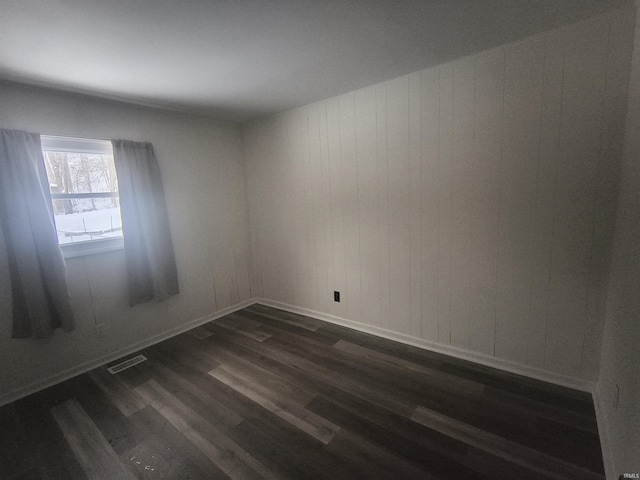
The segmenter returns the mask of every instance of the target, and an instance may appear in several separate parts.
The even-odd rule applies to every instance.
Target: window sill
[[[67,244],[60,246],[65,259],[104,253],[120,250],[124,249],[124,240],[122,236],[117,238],[114,238]]]

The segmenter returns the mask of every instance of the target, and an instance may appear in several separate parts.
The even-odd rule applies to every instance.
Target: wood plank
[[[177,474],[165,459],[149,445],[146,443],[142,443],[121,455],[122,464],[128,465],[129,469],[141,480],[163,479],[168,480],[176,478]]]
[[[223,328],[234,332],[249,338],[258,342],[262,342],[271,337],[270,335],[263,332],[254,327],[245,327],[236,325],[235,319],[232,317],[228,319],[220,319],[216,320],[216,325]]]
[[[275,478],[266,468],[216,428],[187,407],[159,384],[153,380],[135,389],[141,397],[189,440],[206,456],[224,472],[232,478]]]
[[[90,479],[103,480],[108,480],[116,478],[126,480],[132,480],[136,478],[129,469],[125,466],[95,425],[91,419],[76,400],[69,400],[52,408],[51,412],[63,434],[87,475]]]
[[[523,466],[514,463],[477,448],[470,448],[470,449],[463,463],[475,472],[479,472],[493,479],[506,479],[531,480],[536,480],[541,478],[539,473]]]
[[[151,407],[146,408],[134,414],[130,418],[137,428],[145,433],[146,441],[171,467],[177,478],[188,478],[192,480],[201,480],[213,478],[227,478],[225,474],[188,440],[159,414],[156,410]]]
[[[246,397],[224,384],[214,379],[205,372],[193,367],[189,362],[173,358],[167,358],[164,363],[179,376],[188,377],[191,382],[220,404],[225,405],[246,420],[268,432],[273,437],[286,444],[294,452],[313,450],[322,447],[322,443],[297,429],[287,422],[256,404]],[[281,371],[277,368],[281,365],[263,356],[256,354],[248,358],[254,358],[256,362],[262,365],[269,365],[270,370],[282,376]],[[250,355],[255,352],[247,349],[238,349],[240,353]],[[219,338],[217,342],[228,346],[223,338]]]
[[[546,478],[559,479],[573,478],[588,479],[601,479],[602,475],[593,472],[576,465],[567,463],[535,450],[528,448],[504,438],[487,432],[420,406],[418,406],[412,417],[414,421],[452,437],[460,440],[470,445],[523,467],[528,468]]]
[[[353,354],[359,357],[389,366],[395,367],[399,369],[406,369],[421,373],[423,381],[433,382],[438,385],[446,386],[453,390],[466,393],[479,394],[483,393],[485,387],[483,384],[467,380],[451,375],[439,371],[413,362],[408,361],[354,344],[342,340],[333,345],[336,349]]]
[[[486,385],[492,387],[558,407],[594,418],[594,407],[589,393],[564,388],[553,384],[549,384],[507,372],[499,371],[486,366],[469,363],[465,365],[461,363],[456,365],[445,362],[441,368],[444,371],[466,378],[480,381]]]
[[[339,429],[338,427],[299,406],[274,392],[252,382],[252,379],[244,376],[238,371],[226,366],[222,366],[208,372],[212,377],[224,383],[268,410],[325,444],[331,441]]]
[[[78,479],[86,479],[86,474],[50,412],[50,407],[73,397],[67,381],[63,384],[58,385],[25,398],[15,404],[15,410],[18,417],[20,426],[24,428],[25,439],[27,443],[23,444],[25,449],[32,453],[25,459],[35,467],[28,472],[43,480],[55,480],[59,478]],[[21,437],[13,430],[1,430],[13,440]]]
[[[0,435],[0,471],[6,478],[11,479],[26,475],[29,471],[33,469],[33,465],[27,456],[20,454],[24,449],[28,448],[29,443],[25,431],[25,426],[20,423],[14,404],[10,404],[0,408],[0,432],[12,432],[11,436],[7,435]]]
[[[89,376],[96,385],[125,416],[129,416],[145,407],[144,402],[128,388],[124,382],[116,375],[112,375],[105,370],[97,370],[89,373]]]
[[[308,317],[263,306],[259,304],[255,304],[236,313],[240,316],[246,315],[249,312],[255,313],[261,317],[269,318],[281,322],[311,331],[317,331],[323,324],[321,321]]]
[[[229,368],[238,373],[254,385],[263,387],[271,391],[278,397],[285,398],[289,401],[300,406],[304,406],[315,397],[315,393],[296,382],[290,382],[285,378],[265,368],[260,364],[248,360],[242,355],[238,354],[218,343],[215,350],[220,360],[221,367]]]
[[[10,447],[0,453],[0,466],[7,478],[85,479],[84,465],[93,464],[112,469],[125,468],[133,478],[190,478],[194,480],[217,478],[444,478],[600,479],[605,478],[591,395],[408,346],[317,320],[315,331],[296,326],[305,318],[261,306],[226,318],[244,328],[257,328],[272,336],[261,343],[213,322],[202,327],[214,334],[202,340],[183,334],[141,352],[150,360],[115,377],[116,387],[100,388],[90,377],[102,379],[103,369],[73,379],[0,409],[0,444]],[[122,408],[119,397],[141,399],[144,407]],[[66,406],[73,401],[82,409],[77,422]],[[29,457],[9,459],[16,452],[29,449]],[[279,316],[292,318],[293,324],[273,319]]]
[[[299,358],[320,366],[334,377],[352,388],[362,389],[376,395],[378,401],[384,402],[396,412],[403,412],[415,405],[426,388],[425,383],[419,382],[407,382],[403,375],[396,370],[381,369],[379,364],[374,365],[369,362],[354,362],[352,356],[335,351],[327,351],[326,347],[302,342],[293,337],[286,337],[284,335],[273,341],[273,345]],[[383,396],[376,394],[376,392],[386,392]]]
[[[401,458],[361,436],[345,430],[340,430],[327,449],[350,464],[354,464],[365,478],[385,480],[391,478],[434,480],[438,478],[409,461]]]
[[[192,329],[187,332],[187,334],[199,340],[203,340],[207,338],[213,334],[209,331],[201,327],[197,327],[193,329]]]
[[[555,421],[571,427],[579,429],[597,436],[598,428],[594,417],[571,409],[564,409],[524,395],[520,395],[506,391],[490,386],[485,386],[484,395],[500,402],[535,413],[539,417]]]
[[[320,327],[316,330],[310,330],[299,327],[290,323],[278,321],[267,317],[261,317],[263,324],[260,330],[272,335],[278,335],[281,333],[288,333],[330,346],[336,343],[340,339],[334,334],[320,329]]]
[[[466,445],[416,423],[407,421],[404,417],[398,417],[386,410],[365,408],[359,400],[340,395],[331,398],[319,397],[310,403],[309,408],[342,426],[342,429],[362,435],[391,452],[421,467],[425,475],[434,474],[438,478],[463,478],[476,475],[476,472],[465,466],[464,461],[468,449]]]
[[[165,364],[170,358],[165,357],[159,357],[154,369],[153,379],[155,380],[184,403],[221,431],[227,431],[243,421],[243,418],[225,405],[217,401],[196,385],[188,379],[181,376]]]
[[[247,349],[245,346],[232,340],[226,342],[221,337],[218,344],[223,348],[231,350],[242,356],[247,356],[260,365],[267,363],[270,371],[275,372],[280,377],[304,390],[311,392],[318,391],[334,396],[347,391],[355,395],[361,395],[367,398],[369,403],[373,402],[404,416],[411,410],[411,405],[415,405],[425,392],[435,387],[424,382],[415,381],[415,376],[410,380],[397,369],[387,368],[381,369],[380,364],[360,365],[349,362],[347,356],[342,355],[333,362],[327,362],[323,359],[335,357],[336,353],[321,357],[315,356],[308,357],[313,360],[322,358],[320,364],[323,368],[317,376],[309,377],[298,369],[311,365],[304,360],[306,348],[290,350],[296,357],[289,357],[293,362],[283,362],[282,357],[275,359]],[[355,367],[363,373],[362,380],[356,383],[349,379]],[[374,392],[376,387],[381,388],[385,391],[393,390],[394,394],[379,395]],[[382,371],[384,373],[379,382],[376,378]],[[326,377],[320,376],[325,372],[333,374]]]
[[[134,447],[144,440],[130,420],[122,414],[118,408],[86,377],[82,377],[74,382],[75,398],[86,413],[92,420],[102,435],[114,451],[119,455],[125,451]]]
[[[322,381],[351,392],[364,398],[368,398],[372,403],[380,405],[393,411],[408,416],[414,407],[404,402],[391,397],[387,394],[378,393],[362,382],[352,378],[344,374],[340,374],[330,369],[306,359],[299,355],[290,353],[284,349],[264,344],[255,343],[255,346],[248,343],[239,338],[232,338],[232,341],[266,356],[276,361],[303,371],[308,375],[317,380]]]
[[[276,474],[278,478],[296,480],[302,479],[319,480],[329,478],[324,474],[326,470],[318,467],[302,459],[302,457],[289,449],[286,441],[284,444],[274,438],[269,431],[256,427],[252,422],[243,422],[228,433],[231,439],[253,454],[259,461]]]

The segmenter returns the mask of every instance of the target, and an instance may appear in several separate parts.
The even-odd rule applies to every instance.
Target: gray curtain
[[[12,338],[34,337],[41,338],[50,336],[55,328],[60,327],[67,331],[72,331],[74,324],[66,278],[65,262],[58,244],[49,192],[49,188],[39,135],[28,131],[0,130],[0,221],[6,245],[12,294],[13,314]]]
[[[152,299],[161,300],[179,292],[178,280],[170,229],[160,172],[151,143],[122,140],[112,140],[114,157],[118,179],[124,240],[127,267],[130,305],[135,305]]]

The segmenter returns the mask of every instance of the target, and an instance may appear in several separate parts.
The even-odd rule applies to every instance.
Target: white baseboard
[[[256,298],[252,298],[201,318],[199,318],[113,352],[107,355],[89,361],[49,377],[0,395],[0,406],[2,406],[84,373],[142,349],[146,348],[216,319],[246,307],[256,302]]]
[[[410,345],[520,375],[595,394],[595,383],[546,371],[473,352],[431,342],[374,326],[368,325],[312,310],[262,298],[255,297],[214,313],[179,326],[96,359],[87,362],[49,377],[0,395],[0,406],[10,403],[16,400],[101,366],[120,358],[163,341],[199,326],[256,303],[307,316]],[[601,415],[598,415],[599,428]],[[595,396],[593,405],[597,405]]]
[[[256,303],[307,316],[339,325],[420,348],[440,353],[456,358],[469,361],[531,378],[593,394],[595,384],[589,381],[567,376],[493,357],[482,354],[432,342],[382,328],[345,319],[313,310],[257,297]]]
[[[593,394],[594,408],[595,408],[597,423],[605,472],[605,478],[613,480],[617,479],[616,470],[613,458],[613,452],[611,448],[607,418],[604,412],[603,401],[604,401],[596,384]]]

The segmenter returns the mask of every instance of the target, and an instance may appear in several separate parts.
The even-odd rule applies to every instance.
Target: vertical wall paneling
[[[633,32],[633,17],[626,9],[553,31],[259,121],[245,128],[253,253],[263,296],[418,338],[565,375],[593,379],[597,371],[607,271],[623,132],[627,77]],[[230,280],[240,299],[243,295],[241,262]],[[341,303],[333,302],[332,290],[343,292]]]
[[[308,130],[306,124],[306,114],[305,109],[295,109],[287,116],[289,124],[285,130],[291,133],[285,140],[284,146],[287,150],[288,161],[285,170],[289,177],[289,191],[292,195],[289,202],[290,212],[287,218],[282,219],[283,225],[292,230],[293,241],[290,246],[290,251],[296,261],[292,265],[295,269],[295,283],[289,287],[293,295],[292,303],[300,305],[308,306],[311,276],[307,274],[307,267],[310,257],[310,253],[306,231],[305,207],[306,199],[304,161],[304,153],[308,143],[306,137]]]
[[[449,64],[440,67],[439,86],[439,118],[438,195],[438,300],[438,341],[447,345],[451,343],[451,288],[452,280],[451,276],[452,236],[451,224],[452,175],[453,133],[453,76],[454,72],[453,65]]]
[[[346,184],[341,159],[340,118],[339,99],[327,100],[327,122],[329,165],[329,178],[331,194],[331,225],[333,236],[333,245],[334,277],[333,282],[334,290],[345,292],[346,284],[344,225],[344,185]],[[336,315],[346,318],[347,312],[344,301],[335,305]]]
[[[474,185],[474,213],[472,229],[472,250],[470,271],[472,286],[470,294],[471,310],[473,317],[470,327],[469,343],[470,349],[489,355],[493,355],[495,346],[498,237],[502,141],[502,131],[505,54],[504,49],[498,49],[479,55],[476,62],[476,101],[474,131],[474,152],[477,176]]]
[[[388,176],[389,176],[386,108],[387,102],[387,89],[385,84],[376,87],[376,138],[378,157],[378,187],[379,209],[379,244],[380,266],[380,309],[381,327],[390,328],[390,269],[389,264],[390,260],[389,247],[389,187]]]
[[[245,158],[260,158],[260,163],[253,162],[245,166],[246,181],[247,189],[253,190],[253,195],[249,196],[249,213],[250,223],[257,225],[264,217],[261,206],[265,206],[265,202],[260,202],[261,198],[261,192],[258,187],[253,185],[253,179],[259,176],[259,166],[265,163],[261,158],[259,146],[262,142],[260,140],[260,134],[264,134],[264,129],[259,132],[255,129],[246,129],[243,133],[244,154]],[[259,239],[260,232],[255,228],[250,230],[250,247],[251,253],[250,260],[251,292],[252,296],[263,295],[260,281],[262,262],[260,250],[262,243]],[[213,293],[213,278],[210,285]]]
[[[320,293],[321,302],[326,302],[328,313],[335,314],[336,310],[332,293],[335,288],[335,263],[333,254],[334,248],[333,231],[332,227],[333,223],[332,218],[333,210],[331,184],[330,185],[331,173],[329,151],[329,145],[327,105],[324,102],[318,105],[319,113],[319,122],[320,156],[322,179],[322,197],[320,200],[322,204],[323,217],[321,223],[322,232],[326,253],[328,287],[326,291]]]
[[[564,48],[564,32],[553,32],[545,37],[545,58],[540,127],[539,150],[535,212],[535,233],[533,249],[533,274],[531,290],[531,318],[528,339],[527,363],[544,369],[545,345],[548,325],[549,283],[551,268],[551,253],[554,229],[553,213],[555,208],[557,173],[559,158],[560,121],[561,109]]]
[[[275,200],[275,207],[272,212],[276,229],[288,233],[286,237],[274,242],[271,246],[277,253],[274,267],[278,296],[283,302],[290,303],[295,302],[297,290],[298,270],[297,266],[298,254],[296,220],[292,215],[296,208],[294,204],[296,197],[296,190],[291,186],[295,180],[292,169],[292,146],[289,142],[292,132],[291,112],[287,112],[277,119],[275,134],[275,165],[273,180],[282,184],[282,188],[278,188],[274,185],[271,193]]]
[[[422,218],[421,223],[421,286],[422,337],[428,341],[438,342],[438,281],[439,225],[439,145],[439,69],[430,69],[421,73],[421,92],[420,96],[421,106],[421,203]]]
[[[607,191],[616,176],[620,177],[615,219],[615,230],[606,290],[606,312],[604,322],[599,321],[601,332],[588,329],[584,331],[585,349],[583,356],[583,368],[587,368],[594,363],[588,356],[596,350],[595,360],[601,362],[597,371],[597,388],[594,394],[607,478],[616,478],[623,472],[634,470],[640,456],[640,401],[640,363],[637,356],[640,334],[638,285],[640,281],[640,225],[638,213],[640,209],[640,170],[637,165],[640,154],[640,77],[640,9],[636,1],[636,12],[623,11],[611,24],[608,69],[605,98],[605,130],[603,136],[603,153],[608,156],[601,159],[601,172],[607,164],[612,168],[607,172],[607,178],[598,194],[599,207],[596,211],[596,218],[600,218],[607,208]],[[624,133],[622,162],[613,156],[621,147],[616,139],[622,126]],[[627,104],[627,112],[624,118],[614,112],[622,102]],[[622,41],[635,28],[633,45]],[[628,85],[628,95],[620,95],[620,86]],[[594,337],[601,337],[601,343],[591,344]],[[608,222],[596,228],[607,227]],[[591,283],[591,293],[596,285]],[[595,239],[601,234],[596,230]]]
[[[611,211],[617,201],[625,123],[619,112],[624,111],[628,96],[620,95],[629,85],[629,61],[633,46],[626,40],[634,34],[635,18],[626,12],[620,12],[613,15],[609,30],[609,43],[603,109],[603,127],[597,176],[599,184],[594,220],[594,241],[590,272],[586,325],[583,331],[582,371],[586,374],[599,371],[600,351],[609,267],[611,261],[611,249],[615,218]]]
[[[380,326],[380,285],[380,245],[378,179],[378,157],[376,137],[376,91],[374,87],[355,92],[356,146],[356,157],[358,177],[358,200],[360,252],[361,306],[363,323]]]
[[[261,251],[262,258],[263,288],[264,294],[271,298],[281,298],[280,282],[277,278],[277,260],[279,252],[278,239],[267,227],[277,228],[274,210],[279,206],[273,198],[278,178],[278,166],[276,162],[280,159],[276,147],[278,140],[278,126],[275,119],[268,124],[266,129],[271,141],[264,145],[264,160],[271,168],[264,166],[260,180],[256,179],[255,183],[263,182],[263,188],[266,192],[263,198],[265,205],[264,209],[265,215],[264,220],[266,228],[261,229],[263,244]]]
[[[263,210],[265,216],[261,219],[264,226],[258,233],[262,241],[260,250],[262,262],[261,269],[263,276],[263,292],[269,298],[281,298],[280,281],[275,280],[277,273],[277,260],[280,253],[277,237],[273,233],[277,228],[275,211],[279,206],[273,191],[277,186],[280,157],[277,150],[278,138],[278,119],[271,119],[265,126],[265,138],[265,143],[263,147],[263,161],[270,164],[268,170],[265,165],[260,171],[262,173],[261,180],[253,180],[257,190],[265,192],[262,199],[264,203]]]
[[[352,94],[341,97],[339,102],[340,116],[340,129],[343,201],[345,256],[345,277],[346,285],[342,300],[346,308],[347,318],[360,322],[362,313],[361,298],[361,279],[359,219],[358,204],[358,175],[356,153],[355,96]]]
[[[503,119],[503,142],[501,166],[499,248],[496,335],[496,356],[521,363],[526,363],[526,347],[531,315],[531,287],[533,268],[532,252],[534,240],[535,218],[535,206],[543,77],[544,55],[544,38],[537,38],[507,47],[505,61],[504,108]]]
[[[472,249],[472,223],[474,211],[473,190],[476,175],[473,169],[473,150],[475,95],[475,57],[471,57],[454,64],[453,87],[453,142],[451,168],[452,188],[451,205],[451,344],[456,347],[469,349],[470,297],[471,288],[469,271]]]
[[[585,321],[590,261],[593,245],[593,219],[598,179],[596,178],[602,130],[602,111],[609,28],[608,22],[594,21],[567,28],[565,49],[560,148],[560,161],[558,169],[558,187],[556,195],[554,246],[553,244],[549,329],[547,339],[546,364],[557,366],[563,374],[579,370],[582,355],[583,339],[581,334]]]
[[[312,200],[312,223],[311,236],[315,245],[316,300],[318,311],[328,311],[330,298],[328,293],[330,289],[328,277],[328,258],[330,251],[327,242],[327,233],[324,227],[325,219],[324,182],[322,164],[322,157],[320,149],[320,124],[319,105],[315,104],[307,107],[308,145],[308,156],[309,188],[308,193]]]
[[[418,338],[422,337],[421,266],[421,255],[422,245],[421,236],[422,232],[421,223],[422,218],[421,211],[421,117],[421,74],[420,72],[409,75],[409,155],[410,163],[409,167],[410,189],[410,334]]]
[[[308,112],[307,108],[298,109],[295,120],[296,124],[296,130],[300,136],[296,154],[299,158],[301,175],[304,181],[301,185],[300,196],[300,225],[303,235],[303,249],[300,253],[301,257],[301,270],[302,298],[299,304],[315,310],[318,306],[317,299],[316,241],[313,232],[313,188],[311,172],[309,145],[309,133]]]
[[[391,329],[408,334],[410,333],[410,184],[409,137],[409,103],[408,76],[391,81],[387,85],[387,118],[389,205],[389,244],[390,266],[390,315]]]

